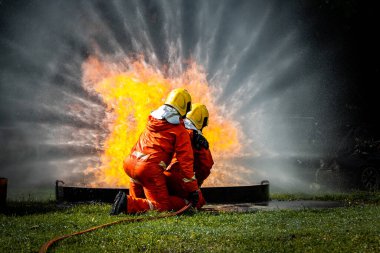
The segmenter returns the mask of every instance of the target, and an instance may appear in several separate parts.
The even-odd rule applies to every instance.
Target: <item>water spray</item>
[[[116,128],[138,132],[141,127],[138,117],[144,118],[147,110],[154,110],[158,99],[150,97],[151,108],[142,110],[134,103],[134,109],[145,115],[134,114],[135,126],[128,120],[128,129],[114,123],[115,118],[123,121],[122,115],[115,111],[117,98],[110,102],[101,88],[110,91],[124,81],[137,81],[141,84],[144,80],[138,78],[136,62],[146,69],[144,73],[155,74],[161,82],[159,88],[148,91],[165,97],[165,91],[174,86],[176,81],[187,81],[195,98],[204,99],[208,107],[214,104],[215,112],[210,118],[210,127],[217,126],[215,142],[211,149],[223,149],[208,182],[209,186],[242,185],[256,183],[273,176],[272,184],[282,185],[284,189],[291,184],[296,188],[301,185],[298,171],[287,170],[283,174],[286,180],[275,178],[279,171],[284,171],[284,163],[279,163],[269,169],[254,161],[294,155],[301,159],[317,155],[303,136],[311,128],[293,119],[312,117],[322,126],[335,117],[329,98],[340,92],[331,73],[333,55],[308,42],[307,32],[313,29],[313,22],[299,22],[304,18],[296,2],[284,4],[276,1],[182,1],[170,2],[159,0],[146,2],[135,1],[87,2],[68,1],[59,3],[44,1],[13,9],[1,19],[5,23],[0,42],[2,59],[0,106],[0,122],[2,174],[16,185],[31,186],[50,185],[57,178],[78,185],[88,186],[106,170],[111,174],[106,182],[97,182],[97,188],[112,184],[124,187],[127,181],[114,182],[120,172],[114,173],[117,166],[107,149],[114,138],[119,137]],[[129,96],[119,102],[137,101],[135,96]]]

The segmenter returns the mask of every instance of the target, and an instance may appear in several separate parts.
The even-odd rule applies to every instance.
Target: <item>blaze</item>
[[[87,168],[86,173],[93,175],[91,186],[101,186],[124,187],[128,186],[128,176],[124,173],[122,165],[124,159],[129,153],[144,128],[150,113],[163,104],[166,97],[173,88],[182,87],[187,89],[192,97],[192,101],[205,104],[210,112],[209,126],[204,129],[204,134],[209,142],[211,151],[215,160],[215,164],[210,177],[218,177],[218,161],[239,154],[240,148],[238,124],[227,118],[221,107],[216,104],[215,99],[217,91],[208,84],[205,71],[193,61],[189,62],[188,67],[181,74],[174,76],[165,73],[156,67],[148,64],[142,57],[135,59],[126,58],[120,63],[91,56],[82,64],[83,76],[82,82],[86,90],[98,94],[106,106],[106,121],[109,132],[104,144],[104,150],[100,158],[101,164],[95,168]]]

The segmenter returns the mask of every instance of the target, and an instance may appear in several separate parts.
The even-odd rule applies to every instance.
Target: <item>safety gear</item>
[[[209,112],[208,111],[205,105],[199,103],[195,103],[192,105],[192,109],[191,111],[187,113],[186,118],[190,120],[195,126],[198,130],[200,130],[204,127],[208,125]]]
[[[150,115],[157,119],[164,119],[168,121],[169,123],[174,124],[180,124],[180,119],[181,117],[176,109],[167,105],[163,105],[156,110],[151,113]]]
[[[185,128],[188,129],[196,130],[200,132],[195,126],[189,119],[186,118],[182,121],[184,121]]]
[[[193,130],[192,137],[193,135],[192,142],[193,148],[200,150],[202,148],[208,149],[209,147],[208,141],[206,139],[203,135],[201,131],[197,129],[193,123],[193,122],[186,118],[184,121],[185,127],[189,130]]]
[[[192,206],[195,207],[197,206],[199,199],[199,191],[200,193],[199,188],[198,190],[191,192],[190,193],[188,198],[191,203],[192,201]]]
[[[202,191],[199,188],[197,191],[191,192],[188,196],[188,198],[194,208],[201,209],[202,206],[206,204],[206,202],[204,198],[203,197]]]
[[[127,198],[125,192],[121,191],[119,191],[115,198],[112,208],[110,212],[110,215],[117,215],[121,213],[125,213],[127,209]]]
[[[181,167],[175,156],[170,164],[164,172],[166,178],[168,190],[170,195],[174,195],[183,198],[188,198],[191,191],[188,190],[183,180],[185,177],[183,174]],[[194,165],[194,171],[198,187],[200,187],[206,178],[210,175],[211,169],[214,163],[210,150],[203,147],[196,149],[193,145]],[[193,129],[195,128],[191,122],[190,123],[192,127],[188,128],[188,125],[185,123],[186,128],[191,140],[194,146],[194,132],[197,131],[201,134],[199,130]],[[206,203],[201,194],[196,208],[200,208]],[[186,118],[184,121],[186,122]]]
[[[175,108],[179,113],[183,118],[191,109],[191,97],[189,93],[186,89],[180,88],[176,88],[170,92],[165,102],[166,105],[169,105]]]
[[[192,143],[193,147],[195,147],[195,149],[200,150],[201,148],[205,148],[207,150],[209,148],[209,144],[205,137],[200,133],[198,132],[200,131],[193,130],[193,134]]]
[[[186,205],[185,199],[175,196],[169,196],[165,177],[163,173],[166,168],[166,164],[170,164],[174,152],[181,167],[181,172],[188,178],[194,178],[193,165],[193,153],[189,135],[183,124],[182,118],[180,124],[172,124],[165,120],[156,119],[152,116],[149,116],[146,128],[141,134],[139,139],[131,151],[131,153],[124,161],[123,167],[128,176],[134,180],[130,180],[130,188],[137,189],[142,186],[146,199],[141,198],[140,193],[135,196],[128,195],[128,213],[132,213],[143,212],[154,209],[161,211],[178,210]],[[195,191],[198,187],[197,180],[184,183],[188,192]]]
[[[129,178],[130,182],[129,189],[129,195],[130,195],[136,198],[140,198],[144,199],[146,198],[143,187],[140,182],[132,178]]]
[[[199,189],[199,199],[197,205],[196,204],[195,208],[199,209],[206,204],[206,202],[204,198],[203,199],[203,195],[201,189]]]

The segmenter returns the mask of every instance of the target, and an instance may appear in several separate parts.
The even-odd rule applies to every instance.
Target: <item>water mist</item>
[[[99,158],[104,149],[104,142],[111,131],[105,122],[108,116],[105,104],[101,97],[84,89],[82,65],[89,57],[94,56],[117,63],[134,56],[142,55],[147,64],[156,67],[166,76],[177,75],[185,71],[190,60],[203,67],[217,104],[221,109],[221,116],[238,124],[241,135],[242,150],[238,156],[220,160],[224,165],[215,167],[225,180],[212,181],[212,173],[209,184],[251,184],[267,179],[281,191],[303,191],[310,186],[303,176],[306,171],[302,164],[311,158],[317,158],[327,152],[328,132],[322,138],[318,127],[336,117],[330,106],[337,97],[334,77],[331,68],[333,56],[326,48],[320,48],[309,41],[307,35],[312,26],[303,15],[301,7],[294,2],[285,4],[280,1],[235,1],[231,0],[215,1],[153,1],[22,1],[7,5],[1,19],[2,35],[0,39],[1,66],[0,81],[0,137],[0,176],[9,178],[9,186],[31,186],[52,185],[56,179],[79,184],[89,183],[91,179],[85,172],[86,168],[99,165]]]

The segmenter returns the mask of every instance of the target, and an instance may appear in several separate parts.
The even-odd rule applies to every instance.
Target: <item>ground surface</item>
[[[205,211],[209,211],[214,212],[218,211],[229,212],[242,212],[265,211],[269,211],[285,209],[293,210],[306,209],[316,209],[344,207],[345,203],[342,201],[336,201],[314,200],[301,200],[283,201],[274,200],[264,203],[248,203],[226,204],[209,204],[204,206]]]
[[[66,239],[53,245],[51,252],[380,252],[380,193],[364,194],[356,195],[336,195],[320,198],[311,197],[306,201],[297,196],[276,196],[277,200],[266,206],[257,206],[250,204],[231,205],[232,209],[216,209],[227,205],[210,206],[214,209],[200,212],[192,212],[179,216],[135,223],[125,223]],[[53,202],[23,202],[8,202],[8,208],[0,217],[0,252],[37,252],[42,244],[56,236],[72,233],[102,224],[126,218],[131,219],[137,216],[120,215],[116,217],[107,215],[111,205],[94,203],[73,205],[69,204],[57,205]],[[322,204],[321,199],[331,201],[344,205],[336,208],[325,208],[306,206],[312,204]],[[153,217],[161,214],[152,212],[137,217]]]

